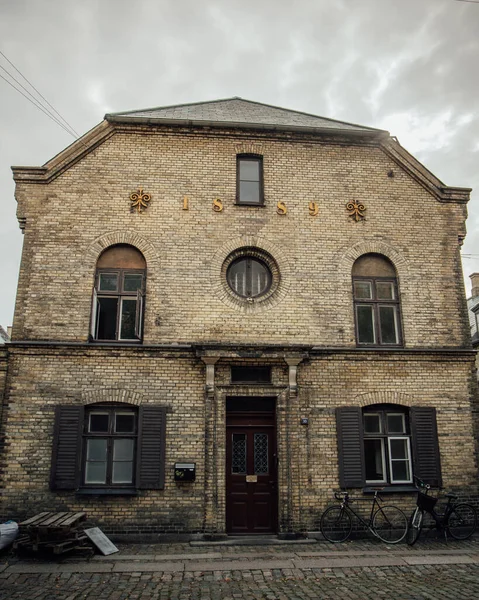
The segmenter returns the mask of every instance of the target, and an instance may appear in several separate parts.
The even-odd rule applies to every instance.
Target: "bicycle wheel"
[[[419,538],[422,530],[424,513],[418,506],[413,512],[410,518],[408,528],[407,536],[406,540],[408,545],[414,545]]]
[[[474,532],[477,526],[477,516],[475,508],[469,504],[463,503],[455,506],[449,516],[447,526],[448,531],[452,537],[458,540],[464,540],[469,538]]]
[[[320,522],[320,528],[325,539],[333,543],[339,543],[348,539],[352,529],[352,523],[351,518],[347,511],[342,506],[331,506],[322,514]]]
[[[407,519],[403,511],[396,507],[391,505],[384,506],[380,506],[373,516],[372,528],[377,535],[383,542],[391,544],[397,543],[404,539],[407,533],[408,523]]]

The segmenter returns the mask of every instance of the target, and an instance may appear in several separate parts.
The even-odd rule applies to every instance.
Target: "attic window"
[[[237,156],[237,185],[236,200],[237,204],[254,205],[264,205],[263,180],[263,159],[260,155],[242,154]]]

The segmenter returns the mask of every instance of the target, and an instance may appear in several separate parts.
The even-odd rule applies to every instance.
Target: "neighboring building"
[[[474,273],[470,275],[472,287],[471,292],[471,297],[467,299],[468,312],[470,327],[470,333],[473,347],[476,351],[476,375],[479,379],[479,357],[477,350],[479,347],[479,328],[478,324],[479,314],[479,273]]]
[[[226,100],[106,115],[99,125],[42,167],[14,167],[19,222],[25,234],[5,396],[2,514],[15,518],[45,510],[83,510],[108,532],[175,533],[297,533],[317,529],[320,514],[340,486],[363,493],[378,485],[395,496],[394,501],[412,506],[412,474],[477,497],[477,469],[473,414],[476,410],[474,367],[460,259],[469,189],[447,187],[383,131],[234,98]]]

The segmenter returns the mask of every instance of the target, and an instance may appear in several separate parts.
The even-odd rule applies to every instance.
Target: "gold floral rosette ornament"
[[[366,208],[363,204],[359,202],[351,201],[346,204],[346,208],[349,212],[349,216],[353,217],[357,222],[361,219],[365,219],[364,210],[365,212]]]
[[[130,196],[131,206],[132,210],[136,208],[138,213],[141,213],[143,209],[146,209],[151,199],[151,195],[143,192],[143,188],[139,188],[138,192],[133,192]]]

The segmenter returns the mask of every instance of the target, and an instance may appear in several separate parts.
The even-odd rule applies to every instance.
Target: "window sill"
[[[235,206],[248,206],[265,207],[265,203],[263,202],[260,203],[256,202],[236,201],[235,204]]]
[[[77,489],[76,494],[81,496],[85,495],[98,496],[136,496],[138,492],[133,488],[82,488],[78,490]]]
[[[377,490],[380,496],[382,494],[399,493],[406,493],[417,492],[417,488],[412,484],[401,484],[393,485],[387,484],[383,487],[377,486],[365,486],[362,490],[364,494],[374,494]]]

